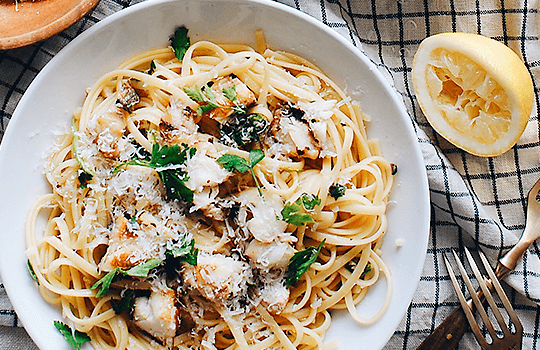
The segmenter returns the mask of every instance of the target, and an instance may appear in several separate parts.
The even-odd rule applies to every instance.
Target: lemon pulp
[[[443,118],[458,131],[469,136],[479,142],[486,144],[494,143],[499,136],[509,131],[512,115],[508,107],[508,98],[502,87],[479,66],[466,56],[440,48],[433,51],[426,72],[427,84],[431,98],[439,102],[439,108]]]

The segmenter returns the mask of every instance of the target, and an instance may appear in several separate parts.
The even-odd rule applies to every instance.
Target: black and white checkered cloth
[[[482,249],[494,261],[516,243],[524,228],[527,192],[540,175],[540,152],[538,114],[540,106],[538,84],[540,80],[540,29],[539,0],[283,0],[286,4],[309,14],[334,29],[353,43],[377,65],[391,84],[402,97],[416,131],[424,157],[429,180],[431,199],[431,231],[426,261],[418,288],[404,318],[385,349],[414,349],[458,304],[441,255],[453,249],[462,250],[463,246]],[[503,42],[520,55],[533,77],[535,88],[535,104],[527,129],[516,146],[503,155],[492,158],[475,157],[455,148],[434,132],[419,109],[411,82],[411,66],[413,56],[421,40],[432,34],[456,31],[482,34]],[[17,104],[27,87],[43,66],[63,47],[76,36],[103,18],[138,1],[102,0],[97,7],[70,28],[46,41],[22,48],[0,52],[0,140]],[[518,267],[506,280],[509,296],[524,326],[524,349],[540,349],[540,247],[536,242],[526,254]],[[0,349],[34,348],[29,338],[20,338],[19,322],[0,283]],[[471,333],[467,333],[459,345],[460,349],[479,349]]]

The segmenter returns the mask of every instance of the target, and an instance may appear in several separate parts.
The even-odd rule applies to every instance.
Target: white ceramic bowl
[[[37,76],[20,102],[9,124],[0,148],[0,270],[7,292],[21,321],[39,348],[43,350],[57,350],[70,348],[53,326],[53,320],[61,317],[59,310],[43,301],[26,269],[24,229],[26,214],[32,202],[40,195],[49,191],[43,172],[44,158],[51,146],[55,133],[69,127],[72,113],[83,101],[86,87],[90,86],[102,75],[130,56],[144,50],[168,44],[168,39],[178,25],[185,25],[193,42],[206,38],[216,42],[255,43],[253,34],[256,29],[263,29],[270,47],[294,52],[311,60],[361,103],[366,113],[372,117],[368,130],[369,136],[380,140],[384,156],[399,166],[388,212],[389,226],[382,251],[393,275],[394,287],[390,308],[375,325],[367,327],[357,325],[347,313],[335,313],[326,341],[339,340],[339,349],[357,349],[360,343],[363,349],[381,349],[392,335],[404,315],[416,288],[424,262],[429,232],[429,197],[425,168],[413,128],[401,100],[370,61],[357,49],[331,29],[313,18],[287,6],[269,1],[215,0],[155,0],[136,5],[108,17],[82,34],[62,50]],[[384,295],[386,282],[382,279],[370,292],[359,308],[368,315],[380,306]]]

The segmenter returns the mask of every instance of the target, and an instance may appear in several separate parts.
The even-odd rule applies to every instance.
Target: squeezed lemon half
[[[526,127],[533,105],[533,84],[530,74],[521,59],[509,48],[500,42],[481,35],[462,33],[442,33],[424,39],[420,45],[413,60],[412,79],[418,102],[431,126],[442,136],[456,146],[472,154],[480,156],[494,156],[502,154],[515,145]]]

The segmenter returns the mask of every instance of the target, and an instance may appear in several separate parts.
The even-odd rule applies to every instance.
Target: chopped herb
[[[346,190],[346,187],[340,184],[334,184],[330,186],[329,190],[329,194],[336,200],[344,195]]]
[[[234,85],[230,88],[223,88],[222,91],[225,97],[229,99],[233,103],[237,101],[236,89],[236,85]]]
[[[282,218],[285,222],[298,226],[300,226],[309,223],[315,223],[310,213],[306,212],[306,210],[311,210],[322,202],[319,197],[311,194],[303,193],[300,198],[293,203],[286,203],[284,207],[281,212]]]
[[[259,136],[265,131],[268,125],[268,121],[265,116],[258,114],[245,114],[239,113],[228,119],[227,122],[222,125],[220,131],[220,142],[229,146],[239,148],[245,145],[259,140]]]
[[[363,280],[368,273],[373,270],[373,268],[371,262],[368,262],[365,267],[364,270],[359,278]]]
[[[155,169],[158,173],[166,189],[168,198],[182,200],[189,202],[193,202],[193,191],[186,186],[185,182],[189,179],[187,173],[180,168],[191,157],[195,154],[196,148],[188,148],[187,144],[169,146],[165,145],[161,147],[158,143],[154,143],[151,156],[143,158],[135,158],[116,167],[115,171],[126,165],[135,165],[146,166]]]
[[[129,309],[133,304],[133,296],[131,293],[127,293],[119,300],[111,300],[111,305],[113,309],[117,315],[121,314],[123,311]]]
[[[151,259],[143,263],[127,269],[118,267],[115,268],[109,272],[103,277],[92,285],[91,290],[99,289],[96,295],[97,298],[107,295],[109,290],[110,286],[117,274],[121,274],[133,277],[148,277],[150,270],[162,264],[164,260],[158,259]]]
[[[306,193],[303,193],[300,198],[303,205],[306,210],[310,210],[314,209],[314,207],[321,204],[321,201],[319,197],[315,195]]]
[[[262,196],[262,191],[259,183],[253,169],[265,156],[263,151],[259,149],[254,149],[249,152],[249,159],[247,160],[239,156],[231,154],[226,154],[218,158],[217,161],[220,164],[226,169],[232,172],[235,170],[244,173],[249,170],[254,180],[258,190],[260,196]]]
[[[343,266],[352,274],[357,266],[358,261],[352,261]],[[364,279],[367,273],[368,273],[373,270],[371,262],[368,262],[365,267],[363,272],[362,273],[359,278],[362,279]]]
[[[88,182],[92,180],[93,176],[93,175],[88,173],[82,169],[80,169],[78,173],[78,175],[79,187],[83,189],[87,188],[88,184]]]
[[[120,267],[116,267],[99,280],[92,285],[91,290],[95,290],[95,289],[99,288],[98,292],[96,294],[96,298],[99,298],[108,294],[109,289],[112,282],[115,277],[120,269]]]
[[[77,128],[75,124],[75,118],[72,119],[73,139],[72,143],[73,147],[73,152],[74,156],[77,161],[83,172],[87,173],[90,176],[95,176],[95,172],[91,170],[84,160],[81,157],[78,151],[79,137],[77,133]],[[89,180],[91,179],[86,179]]]
[[[197,263],[198,249],[195,248],[195,241],[193,238],[189,243],[185,240],[181,240],[177,242],[167,241],[166,253],[175,258],[179,259],[179,263],[185,262],[190,264],[196,267]]]
[[[91,341],[91,338],[85,333],[76,330],[72,330],[68,325],[62,322],[55,320],[54,323],[55,328],[61,333],[64,338],[69,344],[71,346],[76,349],[80,349],[83,343]]]
[[[174,34],[170,39],[171,45],[176,56],[179,61],[182,61],[184,56],[186,52],[190,46],[190,39],[187,34],[188,30],[186,27],[182,26],[177,28]]]
[[[39,281],[31,264],[29,260],[27,260],[27,266],[29,273],[34,280],[39,286]]]
[[[285,275],[285,279],[284,284],[286,288],[290,287],[292,285],[297,282],[300,278],[309,268],[316,260],[325,241],[324,239],[317,247],[309,247],[305,249],[294,254],[290,261]]]
[[[215,108],[231,109],[238,113],[243,114],[247,113],[245,107],[237,104],[236,91],[235,85],[231,88],[225,89],[221,89],[224,96],[233,102],[233,106],[225,106],[221,105],[217,102],[214,94],[211,88],[207,84],[202,88],[196,86],[192,88],[188,87],[184,87],[184,91],[193,101],[204,103],[204,104],[199,106],[196,112],[198,115],[202,115],[210,111]]]
[[[133,224],[137,223],[137,211],[135,211],[134,215],[130,217],[128,217],[130,223]]]
[[[127,270],[119,270],[122,274],[133,277],[148,277],[149,272],[154,268],[162,264],[164,260],[160,259],[151,259],[143,263],[130,268]]]
[[[150,68],[146,71],[144,72],[147,74],[151,75],[155,72],[156,68],[157,68],[154,60],[152,60],[150,64]]]

